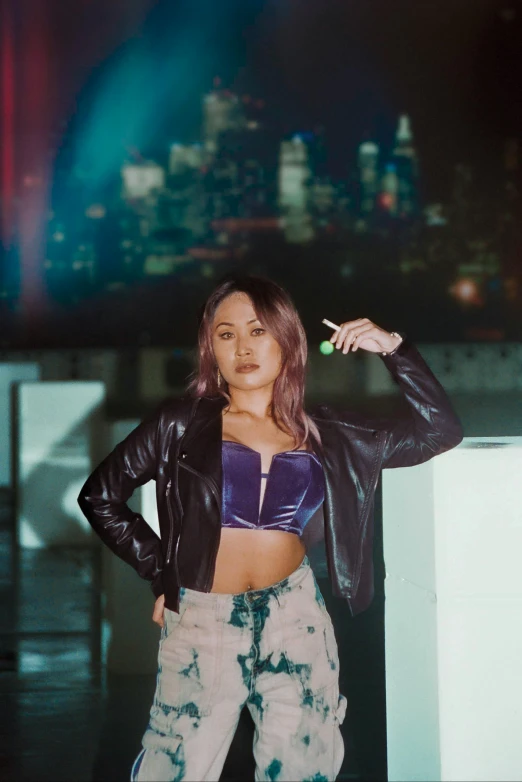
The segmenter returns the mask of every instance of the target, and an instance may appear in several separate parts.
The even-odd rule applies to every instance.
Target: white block
[[[437,780],[456,782],[460,780],[518,780],[522,779],[522,666],[522,569],[519,564],[522,547],[522,507],[519,484],[522,473],[522,438],[467,438],[459,448],[415,468],[384,471],[383,485],[384,545],[386,568],[386,665],[389,780]]]
[[[37,363],[0,363],[0,487],[12,487],[12,472],[11,468],[12,454],[12,419],[13,415],[12,402],[13,384],[22,381],[35,381],[39,379],[41,369]]]
[[[521,628],[522,598],[441,598],[438,611],[439,707],[442,780],[460,781],[477,780],[484,782],[507,780],[515,782],[522,779],[522,633]]]
[[[17,389],[16,493],[17,497],[18,541],[22,547],[36,548],[60,545],[88,544],[93,542],[92,530],[79,509],[77,497],[83,483],[101,457],[101,451],[105,448],[102,410],[105,394],[104,384],[99,382],[71,382],[20,383]]]
[[[388,772],[388,779],[418,782],[425,780],[436,782],[442,779],[438,723],[438,698],[436,597],[429,590],[421,589],[404,579],[388,577],[386,581],[386,673]]]

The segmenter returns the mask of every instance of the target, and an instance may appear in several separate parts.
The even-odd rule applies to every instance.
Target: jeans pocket
[[[284,647],[283,651],[289,671],[301,690],[305,703],[311,698],[337,684],[339,673],[338,651],[333,628],[330,620],[317,611],[315,602],[312,603],[310,612],[306,612],[306,606],[302,606],[299,615],[292,617],[286,616],[283,628]]]
[[[184,717],[195,722],[210,713],[218,684],[221,661],[221,623],[207,620],[200,616],[197,608],[192,607],[179,615],[169,612],[166,623],[167,630],[160,644],[158,659],[159,666],[154,705],[159,711],[154,712],[158,722],[164,723],[162,712],[173,723],[177,721],[176,717]],[[173,731],[177,730],[174,724]]]
[[[180,605],[179,612],[175,612],[169,609],[164,608],[163,618],[164,622],[161,631],[160,640],[161,642],[165,641],[181,622],[184,611],[184,606]]]
[[[180,780],[184,779],[185,762],[183,737],[179,736],[169,738],[164,734],[151,733],[148,729],[143,740],[144,748],[135,761],[131,774],[131,782],[139,782],[139,780],[155,781],[162,780]]]

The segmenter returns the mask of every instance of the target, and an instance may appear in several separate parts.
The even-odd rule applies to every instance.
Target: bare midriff
[[[296,570],[302,562],[306,552],[304,544],[296,534],[281,531],[223,528],[217,558],[212,592],[234,594],[252,590],[263,589],[284,579]]]

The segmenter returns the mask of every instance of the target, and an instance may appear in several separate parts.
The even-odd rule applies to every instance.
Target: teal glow
[[[333,344],[329,341],[322,341],[319,347],[320,351],[323,355],[331,355],[334,351],[335,349]]]
[[[93,187],[101,186],[120,171],[122,163],[136,152],[146,157],[157,126],[164,129],[170,138],[181,139],[180,132],[187,129],[187,106],[191,106],[197,94],[202,100],[205,89],[210,90],[219,54],[227,40],[223,30],[230,18],[214,0],[204,0],[199,3],[172,4],[172,11],[166,3],[161,15],[157,14],[152,22],[144,24],[140,34],[130,39],[104,64],[92,99],[77,134],[75,168],[77,175],[92,183]]]

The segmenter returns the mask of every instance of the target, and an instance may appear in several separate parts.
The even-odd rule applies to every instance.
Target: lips
[[[241,373],[247,373],[252,372],[258,369],[259,369],[259,365],[252,363],[244,363],[246,364],[238,365],[235,369],[235,371]]]

